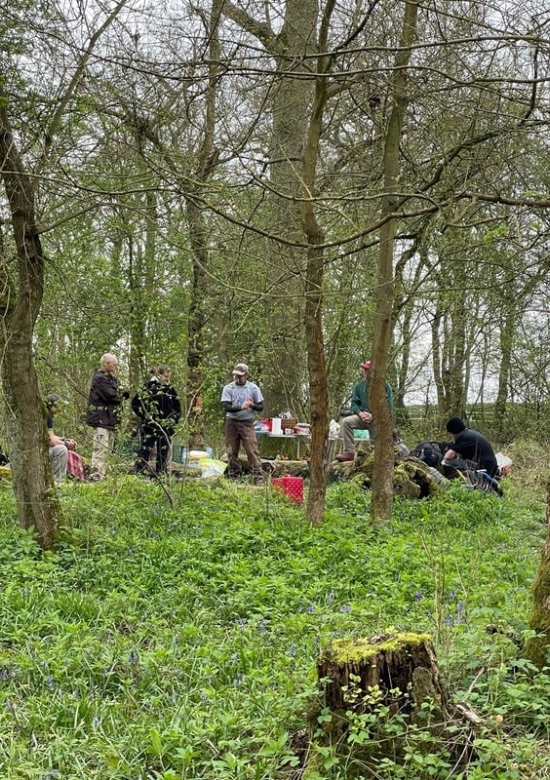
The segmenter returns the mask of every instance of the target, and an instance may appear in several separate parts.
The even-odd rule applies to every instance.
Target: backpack
[[[443,456],[440,444],[434,441],[423,441],[416,446],[410,453],[410,455],[416,457],[427,465],[434,468],[439,469]]]

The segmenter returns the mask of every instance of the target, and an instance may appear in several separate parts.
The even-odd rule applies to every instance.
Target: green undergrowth
[[[66,486],[60,496],[71,525],[71,539],[42,555],[29,534],[18,528],[9,487],[0,492],[0,774],[8,780],[196,780],[253,780],[346,778],[359,775],[321,747],[311,770],[301,774],[293,736],[304,728],[317,696],[316,663],[320,648],[337,638],[367,638],[388,628],[426,633],[432,636],[446,685],[456,700],[466,701],[488,726],[479,730],[476,759],[465,769],[455,769],[443,760],[426,761],[426,749],[411,752],[418,764],[411,775],[382,762],[375,775],[380,778],[460,777],[475,780],[549,777],[550,678],[524,668],[513,641],[526,636],[532,584],[545,535],[543,505],[526,499],[512,481],[501,500],[456,486],[430,502],[398,502],[390,525],[372,528],[368,516],[369,495],[350,484],[332,485],[327,496],[326,522],[314,528],[304,523],[304,510],[266,488],[189,483],[175,488],[173,508],[160,488],[129,477],[120,482]]]

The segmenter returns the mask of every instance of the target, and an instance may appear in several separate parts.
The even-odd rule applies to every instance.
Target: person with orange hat
[[[355,457],[354,440],[354,430],[369,430],[373,419],[369,403],[367,382],[368,372],[373,364],[369,359],[361,363],[364,376],[355,386],[352,394],[351,405],[352,414],[342,419],[341,428],[343,443],[343,450],[335,457],[340,461],[353,461]],[[385,386],[386,399],[391,412],[393,408],[393,393],[390,384],[386,381]]]

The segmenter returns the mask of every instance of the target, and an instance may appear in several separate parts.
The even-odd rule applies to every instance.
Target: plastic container
[[[304,481],[302,477],[297,477],[286,475],[281,478],[274,478],[270,481],[273,487],[284,492],[290,499],[290,500],[299,505],[303,503]]]
[[[272,425],[271,427],[271,431],[272,435],[281,435],[282,431],[282,429],[281,418],[275,417],[271,420]]]
[[[184,463],[190,460],[199,460],[206,457],[211,458],[213,457],[213,449],[207,446],[204,451],[197,451],[193,450],[189,452],[186,446],[182,445],[173,445],[172,452],[172,461],[179,463]]]
[[[368,429],[355,429],[353,433],[354,435],[354,439],[366,440],[370,439],[370,433]]]

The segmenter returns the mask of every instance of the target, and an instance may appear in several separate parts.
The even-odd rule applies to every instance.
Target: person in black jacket
[[[495,477],[498,471],[498,465],[494,451],[489,441],[478,432],[473,429],[467,428],[462,419],[458,417],[448,419],[446,430],[453,436],[453,442],[445,453],[442,465],[445,466],[447,461],[451,461],[458,457],[475,462],[478,468],[487,472],[491,477]]]
[[[141,444],[134,471],[138,474],[149,469],[149,462],[153,451],[156,446],[156,464],[155,468],[157,475],[166,473],[168,464],[171,442],[177,423],[181,416],[181,404],[176,390],[170,383],[170,369],[165,364],[151,369],[151,378],[144,389],[132,398],[132,408],[134,412],[140,419],[140,432]]]
[[[128,391],[121,392],[118,380],[115,375],[118,368],[118,358],[114,355],[106,352],[101,359],[100,368],[95,371],[92,379],[88,402],[86,418],[86,424],[94,429],[90,480],[95,481],[105,478],[107,467],[107,458],[112,448],[113,433],[120,422],[122,406],[122,401],[129,398]]]

